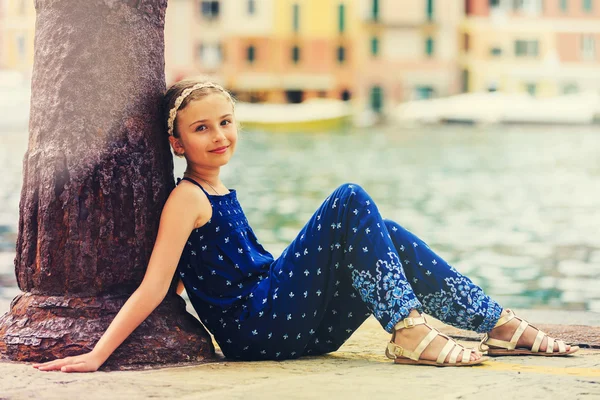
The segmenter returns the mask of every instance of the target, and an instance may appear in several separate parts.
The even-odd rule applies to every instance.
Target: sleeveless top
[[[177,269],[194,308],[209,330],[219,330],[223,323],[216,324],[215,314],[227,314],[238,318],[234,319],[239,323],[240,313],[252,305],[253,292],[268,275],[270,266],[274,258],[258,241],[237,199],[235,189],[224,195],[211,195],[196,181],[185,176],[183,180],[187,180],[198,186],[206,195],[212,207],[212,217],[205,225],[192,231],[182,252]],[[178,179],[177,185],[183,179]],[[215,319],[215,325],[211,323]]]

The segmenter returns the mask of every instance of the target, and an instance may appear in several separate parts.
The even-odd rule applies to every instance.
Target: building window
[[[563,86],[562,91],[563,94],[574,94],[579,93],[579,88],[576,84],[570,83],[572,84],[565,84],[567,85]]]
[[[433,38],[429,37],[426,39],[425,46],[425,51],[427,56],[432,56],[434,52],[434,42]]]
[[[525,86],[526,90],[531,96],[535,96],[536,94],[537,89],[537,85],[534,83],[527,83]]]
[[[349,101],[351,98],[351,92],[348,90],[346,89],[342,91],[341,96],[340,96],[342,101]]]
[[[537,15],[541,13],[543,8],[543,0],[513,0],[513,10],[521,12],[519,11],[527,12],[532,14]]]
[[[490,55],[496,57],[501,56],[502,54],[502,49],[499,47],[492,47],[490,50]]]
[[[561,11],[563,12],[567,12],[568,10],[568,0],[559,0],[559,6]]]
[[[379,86],[375,86],[371,88],[370,99],[370,101],[371,109],[376,112],[379,113],[383,110],[383,91],[381,87]]]
[[[197,56],[201,63],[203,67],[209,69],[213,69],[221,66],[223,57],[221,44],[213,44],[211,43],[207,44],[203,43],[197,46]]]
[[[416,86],[415,89],[414,93],[415,95],[415,99],[419,100],[430,99],[432,98],[434,93],[434,89],[432,87],[428,86]]]
[[[293,16],[293,31],[295,32],[299,32],[300,18],[300,13],[299,4],[294,4],[292,8]]]
[[[17,51],[21,60],[25,59],[26,48],[25,43],[25,35],[21,34],[17,36]]]
[[[515,40],[515,55],[518,57],[534,57],[538,56],[539,50],[539,45],[538,40]]]
[[[489,3],[490,7],[492,8],[496,8],[500,6],[500,0],[490,0]]]
[[[249,63],[253,63],[255,60],[255,47],[251,45],[247,47],[247,60]]]
[[[345,29],[345,5],[343,4],[339,4],[338,9],[338,29],[339,33],[343,33]]]
[[[463,49],[465,53],[469,52],[470,48],[470,35],[467,33],[463,33]]]
[[[470,73],[468,69],[464,69],[461,74],[462,88],[462,92],[464,93],[469,92],[470,86]]]
[[[214,19],[218,17],[219,15],[219,1],[201,1],[201,15],[206,19]]]
[[[371,16],[373,21],[379,21],[379,1],[377,0],[372,0]]]
[[[288,90],[285,92],[288,103],[292,103],[294,104],[301,103],[303,99],[305,93],[301,90]]]
[[[300,49],[298,46],[294,46],[292,49],[292,60],[296,65],[300,60]]]
[[[583,10],[587,13],[591,13],[593,9],[593,1],[591,0],[582,0],[583,2]]]
[[[342,64],[344,63],[346,58],[345,49],[343,46],[339,46],[337,49],[337,59],[340,64]]]
[[[377,57],[379,53],[379,40],[377,36],[371,38],[371,55],[375,57]]]
[[[595,60],[596,56],[595,45],[595,39],[593,35],[583,35],[581,41],[581,51],[582,59],[587,60]]]
[[[433,21],[434,15],[434,3],[433,5],[434,0],[427,0],[427,20],[429,21]]]
[[[248,0],[247,3],[247,11],[249,15],[254,15],[256,10],[256,1],[254,0]]]

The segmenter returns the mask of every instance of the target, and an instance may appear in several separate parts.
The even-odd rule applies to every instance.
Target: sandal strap
[[[470,360],[472,350],[470,349],[465,348],[463,352],[462,361],[460,362],[464,363],[468,363]]]
[[[508,313],[504,316],[500,317],[494,327],[495,328],[503,325],[507,323],[517,316],[513,313],[513,311],[509,309],[505,309],[507,312]]]
[[[523,320],[522,319],[520,324],[518,328],[517,329],[514,333],[510,341],[510,342],[513,346],[513,350],[516,346],[518,341],[522,335],[529,324],[527,321]]]
[[[400,357],[405,357],[415,361],[419,360],[422,353],[433,340],[438,336],[448,339],[446,343],[440,352],[435,362],[443,365],[449,353],[451,355],[447,364],[455,364],[461,351],[463,352],[461,360],[462,363],[468,363],[471,357],[472,349],[468,349],[459,344],[453,339],[434,328],[428,325],[427,325],[431,330],[421,341],[417,347],[412,352],[398,345],[392,341],[388,343],[385,354],[388,358],[393,359]]]
[[[546,354],[547,353],[553,353],[554,351],[554,347],[555,339],[551,337],[548,337],[547,346]]]
[[[452,351],[450,355],[449,362],[449,364],[453,364],[456,363],[458,356],[463,348],[462,346],[458,345],[456,345]]]
[[[452,340],[448,340],[443,348],[439,354],[437,359],[436,362],[440,364],[443,364],[447,356],[450,352],[452,349],[456,347],[456,343]]]
[[[408,317],[400,321],[394,326],[393,330],[398,330],[408,328],[412,328],[417,325],[426,324],[427,324],[427,322],[424,316],[423,316],[415,318],[409,317]]]
[[[536,336],[536,338],[531,349],[532,352],[539,352],[539,348],[544,338],[547,336],[543,331],[539,330]]]
[[[557,340],[556,343],[557,343],[559,348],[559,352],[563,353],[566,352],[566,346],[563,340]]]

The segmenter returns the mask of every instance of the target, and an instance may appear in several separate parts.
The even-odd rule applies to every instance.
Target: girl
[[[565,355],[574,353],[578,348],[553,339],[500,306],[477,286],[429,249],[424,242],[395,222],[382,218],[373,199],[358,184],[342,184],[327,197],[295,239],[276,260],[259,243],[237,200],[235,189],[228,189],[219,179],[220,168],[235,154],[238,135],[234,112],[234,101],[226,90],[215,83],[187,79],[174,84],[165,95],[166,122],[170,143],[175,154],[186,159],[187,169],[164,205],[156,241],[143,282],[126,303],[90,353],[32,365],[42,371],[84,372],[97,370],[109,356],[164,298],[174,273],[178,273],[193,305],[204,324],[211,332],[227,358],[243,360],[281,360],[336,351],[372,313],[392,337],[384,353],[396,363],[447,366],[472,366],[487,360],[480,351],[465,348],[430,326],[419,311],[424,311],[454,326],[486,334],[479,349],[493,355]]]

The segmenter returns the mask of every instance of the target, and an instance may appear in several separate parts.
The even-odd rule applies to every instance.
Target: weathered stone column
[[[19,287],[24,293],[13,300],[9,312],[0,318],[0,353],[12,360],[43,361],[91,350],[121,307],[142,280],[155,241],[161,209],[174,184],[172,159],[159,112],[160,100],[164,89],[164,22],[167,0],[35,0],[37,15],[28,149],[23,162],[23,180],[15,269]],[[168,363],[202,359],[214,355],[212,343],[199,321],[186,312],[184,302],[175,292],[174,281],[165,300],[136,330],[107,361],[106,366],[145,363]]]

